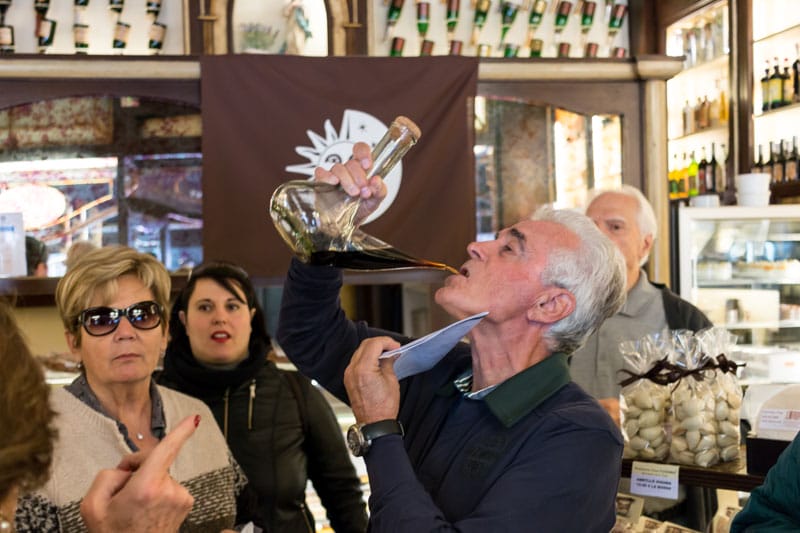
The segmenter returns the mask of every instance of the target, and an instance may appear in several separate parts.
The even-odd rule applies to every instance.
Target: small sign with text
[[[634,461],[632,464],[631,477],[631,493],[643,496],[652,496],[671,499],[678,499],[678,488],[679,466],[677,465],[651,463]]]

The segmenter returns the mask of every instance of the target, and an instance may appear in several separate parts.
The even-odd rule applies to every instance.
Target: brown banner
[[[201,87],[203,126],[203,206],[205,259],[227,259],[243,265],[254,277],[284,276],[290,255],[289,247],[281,240],[268,215],[268,203],[274,189],[285,180],[309,178],[315,165],[349,156],[352,143],[378,130],[378,138],[395,116],[404,115],[415,121],[422,130],[421,140],[403,159],[402,177],[397,180],[395,196],[381,216],[361,229],[410,254],[458,266],[466,259],[465,245],[475,238],[475,196],[472,116],[469,98],[475,97],[477,82],[477,58],[464,57],[384,58],[229,55],[201,57]]]

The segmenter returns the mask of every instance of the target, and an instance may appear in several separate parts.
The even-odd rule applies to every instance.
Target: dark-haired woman
[[[306,482],[310,479],[325,508],[332,527],[337,533],[366,531],[367,516],[359,481],[348,455],[340,429],[331,408],[320,392],[298,373],[281,370],[266,357],[270,346],[263,315],[248,275],[238,266],[227,263],[208,263],[195,269],[173,307],[170,320],[170,339],[159,383],[196,397],[208,405],[221,428],[235,457],[247,475],[251,486],[258,494],[260,507],[268,531],[287,533],[315,531],[314,519],[305,502]]]

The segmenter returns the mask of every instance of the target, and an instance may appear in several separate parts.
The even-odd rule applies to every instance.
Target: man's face
[[[557,247],[578,247],[578,237],[562,226],[553,222],[526,220],[499,232],[495,241],[473,242],[467,248],[470,258],[461,268],[461,274],[447,278],[445,285],[436,292],[435,299],[448,313],[459,319],[484,311],[489,311],[489,318],[494,322],[502,322],[516,318],[526,318],[527,311],[534,305],[545,289],[540,280],[540,276],[550,254]]]
[[[586,215],[593,220],[597,227],[613,241],[622,253],[625,259],[628,274],[639,271],[641,261],[649,252],[652,245],[652,236],[642,236],[637,220],[638,212],[638,203],[634,198],[620,193],[608,192],[602,194],[593,200],[586,211]]]

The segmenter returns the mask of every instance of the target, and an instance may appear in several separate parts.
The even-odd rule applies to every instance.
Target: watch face
[[[346,441],[349,449],[354,456],[360,457],[364,452],[364,446],[365,442],[359,426],[357,425],[353,425],[348,429]]]

